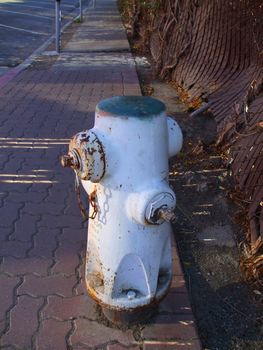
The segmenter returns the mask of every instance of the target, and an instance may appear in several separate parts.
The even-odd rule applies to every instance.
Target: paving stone
[[[79,268],[78,268],[80,279],[78,284],[76,285],[75,290],[76,294],[78,295],[82,295],[87,293],[85,277],[85,265],[84,260],[83,262]]]
[[[10,154],[9,156],[8,152],[0,154],[0,169],[2,170],[4,167],[9,158]]]
[[[64,213],[67,215],[76,216],[81,222],[83,219],[81,215],[80,209],[77,203],[77,197],[75,193],[72,193],[70,197],[69,195],[67,198],[67,203],[69,203],[69,205],[65,208]],[[86,203],[86,207],[88,207],[88,203]],[[85,201],[84,199],[84,203],[85,205]]]
[[[62,203],[65,207],[66,204],[66,201],[69,202],[68,197],[67,191],[65,189],[59,191],[54,188],[55,189],[50,190],[47,198],[46,199],[46,203],[54,203],[54,204],[58,203],[61,205]],[[67,153],[67,150],[63,151],[62,150],[61,154]],[[72,183],[74,180],[74,176],[72,173]],[[64,176],[63,180],[65,181],[65,173]]]
[[[173,260],[172,263],[172,269],[173,275],[177,276],[181,276],[185,275],[183,273],[182,267],[180,261],[176,260]]]
[[[46,195],[46,196],[48,195],[48,191],[51,187],[52,188],[53,183],[44,184],[34,183],[32,184],[31,185],[29,190],[32,194],[35,193],[41,193]],[[43,161],[43,167],[41,166],[36,166],[36,168],[42,168],[46,169],[47,167],[47,161],[45,158]],[[36,164],[31,164],[34,165]]]
[[[14,350],[16,349],[12,346],[7,345],[0,348],[3,350]]]
[[[13,241],[5,241],[1,242],[0,247],[0,256],[4,257],[7,256],[11,256],[19,258],[25,257],[26,255],[27,250],[30,248],[31,244],[31,242],[21,242],[15,241],[11,240]]]
[[[11,234],[11,239],[27,242],[27,241],[31,241],[32,236],[36,233],[37,228],[36,226],[37,222],[40,218],[40,216],[33,216],[23,212],[21,213],[20,214],[20,218],[15,223],[15,229],[12,235]]]
[[[61,240],[61,237],[59,237],[60,243],[58,244],[60,244],[58,248],[55,253],[56,261],[56,263],[52,269],[52,273],[74,274],[76,269],[78,266],[80,262],[78,254],[82,248],[81,243],[77,242],[70,242]]]
[[[60,230],[58,229],[44,228],[39,228],[36,235],[34,235],[33,240],[33,246],[31,249],[28,253],[29,256],[34,257],[52,258],[54,256],[54,252],[56,249],[57,245],[57,241],[56,237],[60,234]]]
[[[17,303],[11,311],[10,314],[10,327],[7,333],[3,335],[2,340],[2,344],[12,344],[16,346],[21,349],[31,349],[32,347],[31,340],[33,335],[36,331],[38,327],[38,310],[40,309],[44,302],[43,298],[32,298],[28,296],[22,296],[18,298]]]
[[[171,293],[171,291],[159,305],[159,312],[163,312],[181,314],[191,314],[192,312],[191,307],[187,293]]]
[[[41,327],[36,337],[36,350],[65,350],[69,349],[68,345],[66,341],[66,337],[71,328],[71,321],[65,321],[63,322],[51,319],[47,320],[43,320],[41,323]]]
[[[90,350],[92,349],[88,346],[79,344],[77,345],[75,345],[71,348],[74,350]]]
[[[185,342],[180,341],[170,342],[154,342],[156,341],[148,342],[144,342],[143,346],[143,350],[201,350],[201,348],[200,344],[198,340],[190,340],[188,341],[183,341]]]
[[[54,216],[56,215],[49,215],[45,214],[47,215],[43,215],[39,224],[40,227],[55,228],[81,228],[81,220],[78,218],[74,216],[64,215]]]
[[[42,215],[44,214],[59,215],[63,213],[64,203],[62,203],[62,206],[59,202],[55,203],[52,203],[47,201],[47,202],[38,203],[37,205],[34,203],[26,203],[24,208],[23,209],[24,212],[35,215],[37,214]]]
[[[170,314],[172,315],[161,315],[157,316],[153,322],[145,327],[142,331],[142,335],[143,339],[148,340],[181,340],[185,341],[190,340],[194,340],[198,338],[197,334],[195,329],[194,322],[192,315],[176,315]]]
[[[179,292],[186,293],[187,293],[187,290],[185,280],[183,275],[173,275],[170,290],[172,292],[181,293]]]
[[[140,347],[139,346],[135,346],[129,347],[127,349],[126,345],[125,347],[122,345],[118,343],[114,344],[110,344],[106,346],[108,347],[105,349],[110,350],[126,350],[124,349],[128,350],[126,349],[135,350],[140,350]]]
[[[6,311],[11,308],[11,306],[15,304],[14,297],[14,291],[15,287],[19,284],[20,280],[19,278],[15,277],[11,277],[2,274],[0,277],[1,294],[0,301],[0,320],[4,320]]]
[[[21,183],[20,182],[18,187],[17,184],[12,182],[8,183],[3,183],[2,181],[1,186],[1,190],[5,192],[11,192],[22,193],[20,194],[27,193],[29,190],[29,186],[30,188],[31,184]],[[15,204],[20,206],[18,207],[20,207],[22,203],[17,203]],[[1,131],[2,133],[2,129],[1,127]],[[12,203],[12,201],[9,202]]]
[[[75,276],[67,277],[59,275],[56,275],[44,277],[38,277],[34,275],[26,275],[23,283],[18,289],[18,294],[20,295],[27,294],[38,297],[38,296],[59,295],[67,297],[72,297],[72,290],[77,281]]]
[[[80,229],[64,228],[62,234],[60,238],[63,241],[75,242],[79,242],[83,241],[86,242],[87,240],[87,230],[82,228]]]
[[[6,327],[6,321],[4,320],[0,320],[0,335],[3,331],[4,333],[4,331]]]
[[[2,267],[3,271],[12,275],[16,275],[16,276],[28,274],[45,275],[47,275],[48,271],[48,269],[51,265],[53,261],[51,259],[29,258],[21,258],[19,259],[11,257],[4,257],[3,264],[2,262]]]
[[[12,227],[7,227],[9,228],[5,227],[6,228],[2,227],[0,229],[0,241],[5,241],[10,234],[12,233],[13,229]]]
[[[43,308],[42,314],[43,318],[54,318],[62,320],[67,320],[80,317],[84,317],[94,321],[97,317],[96,312],[96,304],[86,295],[79,295],[81,296],[76,296],[69,298],[64,298],[56,296],[48,296],[48,302],[44,309]]]
[[[8,227],[12,226],[13,222],[18,219],[19,215],[18,212],[22,205],[21,203],[14,203],[6,201],[4,202],[4,206],[0,208],[0,216],[1,218],[0,227]]]
[[[76,290],[76,295],[85,295],[87,292],[85,280],[83,277],[77,286],[76,285],[75,292]]]
[[[99,346],[113,341],[118,341],[124,345],[130,346],[135,342],[131,330],[124,332],[120,330],[107,327],[101,324],[99,326],[97,322],[84,319],[78,319],[75,321],[76,327],[70,339],[73,346],[79,343],[81,343],[91,347]]]
[[[12,176],[17,174],[21,168],[24,160],[20,158],[17,157],[18,151],[18,149],[16,148],[12,148],[16,151],[16,155],[12,157],[11,156],[9,160],[6,164],[5,162],[4,170],[3,168],[5,174],[9,174],[8,175],[4,180],[6,180],[10,181],[8,182],[13,184],[13,189],[16,182],[11,183],[13,182],[11,181],[18,180]],[[1,127],[1,133],[2,133],[6,132],[4,131],[5,127]],[[6,130],[8,133],[8,128],[11,132],[11,129],[7,127]],[[25,186],[29,187],[29,184]],[[13,135],[13,130],[12,133]]]
[[[47,195],[45,192],[31,192],[29,191],[25,193],[13,192],[9,192],[8,199],[13,202],[24,203],[29,203],[27,202],[34,203],[41,203]]]

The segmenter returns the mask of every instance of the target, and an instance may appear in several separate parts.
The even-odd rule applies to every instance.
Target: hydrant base
[[[104,315],[109,321],[118,326],[130,326],[144,323],[156,313],[158,309],[158,304],[154,303],[155,304],[147,305],[145,306],[131,311],[127,310],[121,310],[111,309],[104,307],[102,307],[102,311]]]

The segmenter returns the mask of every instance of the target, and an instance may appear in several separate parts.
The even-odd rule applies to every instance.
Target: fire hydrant
[[[107,318],[116,323],[132,323],[141,321],[148,316],[155,305],[166,295],[172,278],[171,261],[171,222],[175,217],[173,212],[176,202],[176,196],[168,184],[168,158],[178,153],[182,146],[182,133],[177,123],[171,118],[166,116],[164,103],[149,97],[128,96],[130,97],[114,97],[102,101],[96,106],[95,124],[92,129],[78,133],[71,139],[68,155],[62,156],[62,165],[72,167],[88,195],[90,205],[86,265],[86,284],[89,295],[101,305]]]

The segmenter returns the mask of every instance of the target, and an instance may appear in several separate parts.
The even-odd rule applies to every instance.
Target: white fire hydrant
[[[182,134],[178,125],[173,119],[166,116],[164,103],[152,98],[131,96],[129,97],[114,97],[102,101],[96,106],[95,124],[92,129],[79,133],[72,138],[68,155],[62,157],[62,166],[70,166],[74,169],[89,197],[90,204],[86,264],[86,284],[89,295],[102,306],[105,314],[111,321],[132,323],[147,317],[147,309],[151,310],[151,306],[156,304],[167,292],[172,278],[171,261],[170,221],[174,219],[173,211],[176,203],[175,194],[168,184],[168,158],[178,153],[182,146]]]

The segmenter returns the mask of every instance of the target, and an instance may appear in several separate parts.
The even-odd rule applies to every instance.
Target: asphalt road
[[[0,0],[0,71],[4,71],[8,67],[13,67],[19,64],[47,40],[55,31],[55,0]],[[79,0],[61,0],[62,26],[71,16],[71,18],[77,15],[79,11]],[[89,0],[82,0],[83,7],[84,6],[89,3]]]

